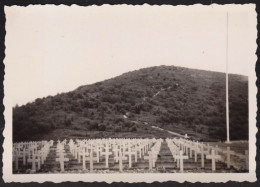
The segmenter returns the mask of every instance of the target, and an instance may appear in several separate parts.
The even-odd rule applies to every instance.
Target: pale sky
[[[256,36],[256,19],[251,19],[252,15],[242,6],[238,6],[233,9],[224,9],[219,6],[146,6],[92,6],[88,7],[70,6],[49,6],[5,7],[6,19],[6,57],[4,61],[5,65],[5,86],[12,90],[12,98],[13,106],[17,104],[21,105],[39,98],[73,90],[80,86],[93,83],[117,76],[126,72],[142,68],[161,65],[171,65],[222,72],[226,72],[226,45],[227,23],[227,10],[229,14],[228,38],[229,72],[237,74],[248,75],[250,71],[249,67],[256,63],[252,56],[256,52],[254,47]]]

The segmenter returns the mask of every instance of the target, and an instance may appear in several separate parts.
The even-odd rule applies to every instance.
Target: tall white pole
[[[227,11],[227,27],[226,42],[226,118],[227,134],[227,138],[226,142],[228,143],[230,142],[229,131],[229,100],[228,87],[229,89],[228,82],[228,23],[229,19],[228,21],[229,16]]]

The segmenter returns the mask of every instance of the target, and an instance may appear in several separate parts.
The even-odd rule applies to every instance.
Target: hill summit
[[[71,138],[102,138],[113,137],[160,138],[172,137],[176,135],[168,132],[175,132],[181,134],[186,134],[196,139],[205,141],[218,140],[226,140],[225,74],[223,73],[200,70],[171,66],[157,66],[138,70],[126,73],[111,79],[80,87],[73,91],[35,100],[34,102],[18,107],[13,108],[13,141],[43,140]],[[230,140],[248,140],[248,78],[244,76],[229,74],[229,81],[230,126]]]

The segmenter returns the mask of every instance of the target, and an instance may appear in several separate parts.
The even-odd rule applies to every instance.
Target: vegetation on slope
[[[120,137],[171,137],[172,135],[163,131],[157,130],[151,127],[156,126],[182,134],[186,133],[194,137],[205,140],[224,140],[226,136],[225,77],[224,73],[213,72],[170,66],[161,66],[148,68],[126,73],[118,77],[86,86],[82,86],[75,90],[70,92],[35,100],[36,101],[13,109],[13,141],[71,138]],[[229,75],[230,131],[231,140],[235,140],[248,139],[248,82],[247,77],[238,75]]]

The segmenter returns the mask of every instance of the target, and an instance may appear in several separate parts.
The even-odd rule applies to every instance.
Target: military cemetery
[[[230,102],[225,97],[225,74],[170,66],[161,66],[143,69],[120,76],[110,80],[88,86],[81,87],[72,92],[60,94],[56,96],[39,99],[32,103],[14,108],[13,149],[12,157],[14,174],[61,173],[244,173],[249,172],[248,116],[247,82],[243,76],[230,75]],[[190,75],[195,75],[200,78],[196,81]],[[221,90],[221,94],[216,94],[217,88]],[[135,84],[130,84],[137,77]],[[157,85],[156,87],[147,85]],[[176,79],[177,74],[180,78]]]
[[[225,85],[223,79],[225,75],[221,73],[215,73],[198,70],[192,70],[185,68],[161,66],[154,68],[149,68],[135,72],[131,72],[124,78],[120,76],[108,81],[79,88],[73,92],[65,93],[56,96],[39,99],[24,106],[14,108],[13,174],[55,173],[242,173],[249,172],[248,118],[246,81],[242,80],[242,76],[230,76],[231,82],[230,100],[231,104],[225,99],[225,90],[219,95],[215,94],[216,89],[212,85],[217,84],[223,90]],[[173,80],[176,75],[189,77],[192,73],[202,77],[196,82],[191,79],[185,82],[180,78],[177,83],[161,75],[172,75]],[[141,84],[127,84],[132,81],[135,76]],[[154,82],[150,81],[151,76],[156,77]],[[238,95],[241,84],[244,89]],[[149,84],[158,86],[149,88]],[[122,79],[125,83],[119,83]],[[204,86],[209,83],[210,87]],[[219,80],[215,80],[218,75]]]
[[[13,144],[13,170],[15,174],[26,173],[108,173],[124,172],[132,173],[150,173],[168,173],[205,172],[248,172],[248,153],[247,149],[244,154],[239,150],[232,150],[232,145],[225,148],[220,148],[217,146],[213,146],[208,143],[194,141],[182,138],[150,139],[128,139],[110,138],[108,139],[85,139],[49,141],[21,142]]]

